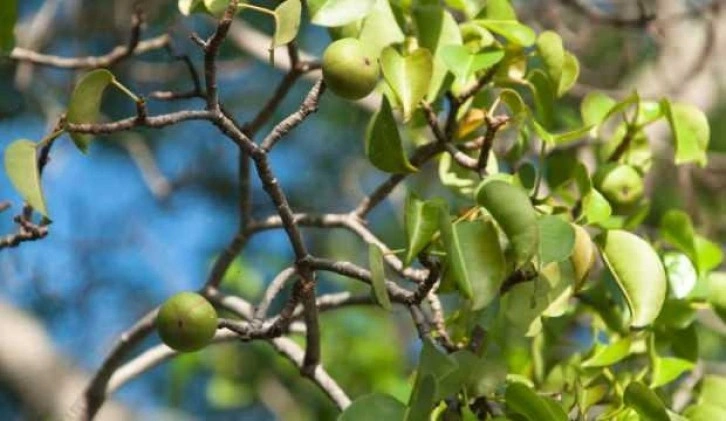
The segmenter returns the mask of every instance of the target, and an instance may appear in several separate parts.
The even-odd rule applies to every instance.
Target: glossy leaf
[[[383,255],[380,249],[375,244],[369,244],[369,264],[371,275],[371,281],[372,287],[376,300],[380,306],[389,311],[392,310],[392,306],[386,287],[385,275],[383,259]]]
[[[538,219],[539,235],[539,252],[540,264],[543,266],[552,262],[559,262],[567,259],[572,255],[575,243],[575,232],[571,224],[560,217],[552,215],[548,215]]]
[[[400,43],[404,41],[404,35],[394,15],[389,2],[384,0],[378,0],[374,7],[363,21],[360,32],[357,36],[360,41],[370,56],[376,59],[380,56],[382,50],[389,45]]]
[[[606,231],[599,239],[601,250],[605,261],[625,298],[631,313],[631,327],[638,328],[646,326],[653,322],[658,315],[665,299],[667,285],[666,274],[660,259],[649,243],[636,235],[626,231],[618,230]]]
[[[562,38],[556,33],[552,31],[544,31],[537,37],[536,46],[538,53],[542,60],[547,74],[554,85],[559,87],[562,77],[565,58],[565,51],[563,45]]]
[[[417,384],[413,391],[409,404],[405,419],[407,421],[428,420],[433,409],[434,402],[437,392],[437,381],[433,374],[427,374],[422,376],[421,380],[417,382]]]
[[[707,298],[709,303],[718,316],[726,323],[726,272],[713,272],[708,277],[708,289]]]
[[[381,108],[373,115],[366,134],[366,140],[365,147],[366,155],[372,164],[377,168],[383,171],[391,173],[408,173],[418,171],[410,163],[403,148],[402,142],[394,116],[392,109],[387,97],[383,95]]]
[[[586,280],[588,275],[596,260],[595,252],[595,246],[586,230],[578,224],[572,224],[575,234],[575,240],[573,248],[573,252],[570,258],[573,268],[573,274],[578,287]]]
[[[449,45],[444,47],[441,53],[441,57],[448,68],[456,77],[466,81],[477,72],[491,67],[498,63],[504,56],[504,52],[500,50],[491,50],[475,54],[471,53],[467,47],[460,45]]]
[[[672,295],[676,298],[685,298],[694,288],[698,279],[698,275],[690,259],[684,254],[676,252],[668,252],[663,257],[663,261],[666,271],[667,277]]]
[[[694,363],[685,359],[670,357],[657,357],[654,364],[652,380],[650,387],[655,388],[660,387],[669,383],[677,379],[681,375],[694,367]]]
[[[536,116],[539,123],[545,129],[550,130],[554,124],[554,111],[555,92],[552,83],[543,71],[536,69],[531,72],[526,79],[530,82],[528,85],[534,95]]]
[[[417,371],[417,380],[421,380],[425,377],[429,375],[433,376],[437,381],[445,378],[452,373],[458,370],[459,367],[457,361],[451,356],[439,350],[429,339],[422,340],[422,347],[419,359]]]
[[[667,411],[665,406],[658,396],[649,388],[641,382],[635,381],[629,384],[625,390],[624,397],[624,403],[628,406],[636,410],[641,419],[645,421],[670,421]]]
[[[0,55],[10,53],[14,47],[15,43],[14,30],[17,18],[17,0],[5,0],[0,8]]]
[[[431,80],[426,97],[427,102],[433,102],[440,92],[449,70],[443,58],[443,50],[449,46],[461,45],[463,42],[461,33],[453,16],[444,7],[434,6],[415,8],[413,15],[414,21],[418,35],[420,46],[429,50],[433,56],[433,66]]]
[[[486,19],[482,20],[476,20],[474,22],[495,33],[501,36],[511,43],[524,47],[532,46],[536,40],[536,33],[531,28],[516,21],[510,20],[493,20]]]
[[[224,13],[229,5],[229,0],[203,0],[204,5],[207,11],[214,16],[221,17]]]
[[[276,24],[275,31],[273,37],[273,46],[285,45],[295,39],[299,31],[302,7],[300,0],[286,0],[274,9]]]
[[[703,273],[710,271],[718,267],[723,262],[724,254],[719,245],[697,234],[695,238],[696,260],[698,269]]]
[[[572,54],[568,52],[565,52],[561,78],[557,90],[557,97],[561,97],[569,91],[576,83],[579,77],[580,67],[578,59]]]
[[[5,171],[14,187],[24,200],[36,210],[48,218],[48,214],[40,180],[39,170],[37,165],[36,144],[29,140],[21,139],[13,142],[5,149],[4,158]]]
[[[547,398],[540,396],[527,386],[521,383],[512,382],[508,385],[505,394],[506,405],[509,410],[521,416],[528,421],[566,421],[568,418],[564,410],[557,404],[551,404],[546,401]]]
[[[358,398],[339,415],[338,421],[366,421],[389,420],[403,420],[406,412],[406,406],[402,403],[390,395],[379,393],[373,393]]]
[[[595,224],[601,223],[609,219],[612,214],[612,209],[609,203],[600,192],[595,189],[591,189],[589,193],[583,197],[583,210],[588,222],[588,223]]]
[[[676,151],[675,161],[677,165],[692,162],[705,166],[707,159],[707,152],[710,136],[710,127],[706,115],[698,108],[689,104],[679,103],[672,103],[667,100],[660,101],[667,120],[668,120],[675,143]]]
[[[412,194],[407,197],[404,210],[405,220],[405,230],[408,242],[406,253],[404,260],[404,264],[408,266],[421,251],[428,245],[436,231],[439,229],[440,215],[443,211],[444,207],[441,201],[421,201]]]
[[[500,180],[484,180],[477,189],[475,195],[477,202],[489,212],[507,236],[514,254],[516,267],[518,267],[530,260],[538,250],[539,236],[536,213],[525,191],[521,188]]]
[[[206,11],[206,9],[202,0],[178,0],[178,8],[180,12],[184,15],[189,15],[193,13]]]
[[[511,20],[516,21],[517,19],[515,10],[511,4],[511,0],[487,0],[486,4],[485,13],[486,18],[496,20]]]
[[[617,103],[616,101],[604,93],[596,91],[591,91],[583,99],[580,106],[580,110],[583,124],[596,126],[601,124],[610,111]]]
[[[67,121],[70,123],[95,123],[99,116],[102,97],[105,90],[112,82],[114,78],[113,74],[107,70],[103,69],[98,69],[85,74],[78,82],[75,87],[70,99],[67,115]],[[93,136],[88,134],[71,133],[70,135],[75,145],[84,153],[86,153]]]
[[[690,257],[694,264],[698,264],[695,242],[696,234],[690,216],[684,212],[679,210],[670,210],[661,218],[660,225],[660,234],[663,239]]]
[[[589,358],[582,363],[582,367],[605,367],[610,366],[624,359],[630,354],[631,344],[631,339],[626,337],[607,345],[599,348],[598,348],[591,358]]]
[[[683,414],[690,421],[710,421],[726,419],[726,409],[714,404],[698,404],[687,407]]]
[[[699,403],[712,404],[726,410],[726,400],[724,400],[724,396],[726,396],[726,377],[717,375],[705,375],[701,385],[701,391],[699,397]]]
[[[342,26],[363,18],[370,12],[374,5],[376,0],[308,0],[307,2],[309,9],[312,23],[320,26],[331,27],[335,27]]]
[[[450,227],[442,227],[442,234],[448,261],[455,280],[464,296],[472,300],[472,309],[477,310],[483,308],[493,300],[498,293],[505,276],[505,265],[504,256],[499,244],[497,233],[493,225],[487,221],[465,221],[454,224]]]
[[[381,67],[385,79],[395,94],[402,108],[405,122],[409,120],[418,104],[427,94],[433,71],[433,59],[430,52],[426,49],[420,48],[405,56],[398,53],[394,47],[388,47],[381,52]]]

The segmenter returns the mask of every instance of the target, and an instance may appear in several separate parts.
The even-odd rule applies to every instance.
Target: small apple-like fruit
[[[376,86],[379,76],[379,67],[377,61],[367,55],[361,42],[353,38],[344,38],[334,42],[328,46],[324,53],[322,61],[322,70],[325,83],[337,96],[352,100],[360,99],[371,93]]]
[[[189,352],[199,350],[208,344],[216,332],[218,321],[217,314],[213,306],[201,295],[191,292],[181,292],[171,297],[161,306],[156,319],[156,327],[159,335],[164,343],[171,348],[181,352]]]
[[[597,171],[594,178],[595,186],[614,206],[627,207],[636,203],[643,197],[644,191],[644,184],[642,176],[636,169],[631,166],[623,164],[609,164]]]

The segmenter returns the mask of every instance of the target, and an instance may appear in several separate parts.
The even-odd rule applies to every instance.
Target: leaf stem
[[[39,149],[44,147],[48,144],[56,139],[66,132],[65,131],[64,129],[58,129],[45,137],[39,141],[36,145],[36,149]]]
[[[112,84],[118,89],[133,100],[134,102],[139,103],[143,102],[143,100],[115,78],[114,77],[111,81]]]

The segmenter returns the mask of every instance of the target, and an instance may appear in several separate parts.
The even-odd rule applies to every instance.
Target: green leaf
[[[392,306],[386,287],[385,275],[383,259],[383,255],[380,249],[375,244],[369,244],[369,265],[371,273],[371,282],[375,298],[381,307],[388,311],[392,311]]]
[[[48,218],[48,214],[40,180],[39,170],[37,164],[36,147],[36,143],[25,139],[21,139],[13,142],[5,149],[4,160],[5,170],[12,184],[25,201],[36,210]]]
[[[548,215],[538,219],[539,235],[539,252],[540,264],[543,266],[549,263],[563,261],[569,258],[572,254],[575,241],[575,231],[571,224],[560,217],[552,215]]]
[[[417,382],[421,380],[428,375],[432,376],[438,381],[442,380],[452,373],[458,370],[459,366],[456,360],[448,354],[443,353],[428,339],[422,340],[422,347],[419,359],[417,371]]]
[[[504,181],[493,179],[495,180],[486,180],[479,185],[475,194],[477,202],[489,212],[507,236],[514,253],[515,265],[518,267],[530,260],[538,250],[539,236],[536,213],[525,191],[520,187],[514,186]]]
[[[674,297],[681,299],[687,297],[696,285],[698,275],[691,260],[684,254],[676,252],[669,252],[663,255],[663,260],[671,292]]]
[[[274,9],[276,24],[275,31],[273,37],[273,45],[276,46],[284,45],[294,40],[298,33],[300,25],[301,13],[301,0],[286,0]]]
[[[393,46],[382,50],[380,62],[383,73],[385,79],[395,94],[402,108],[405,122],[410,120],[416,107],[427,94],[433,71],[433,60],[429,50],[420,48],[405,56],[400,55]]]
[[[435,402],[434,402],[437,392],[437,381],[433,374],[426,374],[421,377],[413,391],[411,397],[406,415],[404,420],[411,421],[425,420],[429,419]]]
[[[561,82],[565,58],[565,51],[563,45],[562,38],[556,33],[552,31],[544,31],[538,36],[536,43],[537,50],[543,62],[547,74],[554,85],[559,87]]]
[[[686,418],[691,421],[710,421],[726,419],[726,409],[713,404],[700,404],[689,406],[683,413]]]
[[[217,17],[221,17],[224,13],[229,5],[229,0],[203,0],[204,5],[207,11],[212,15]],[[197,9],[194,6],[193,9]]]
[[[699,396],[699,403],[705,404],[709,404],[717,406],[726,411],[726,402],[723,397],[726,396],[726,377],[715,375],[705,375],[701,385],[701,392]]]
[[[497,295],[504,279],[506,266],[503,253],[500,247],[496,230],[493,224],[488,221],[465,221],[454,224],[450,229],[443,229],[442,233],[448,260],[455,279],[467,298],[472,300],[472,309],[476,311],[488,305]]]
[[[205,12],[206,8],[202,0],[178,0],[178,8],[180,12],[184,15],[189,15],[193,13],[201,12]]]
[[[338,421],[370,421],[393,420],[403,420],[406,412],[406,406],[402,403],[390,395],[379,393],[374,393],[360,397],[357,399],[339,415]]]
[[[376,0],[309,0],[307,1],[311,17],[311,22],[316,25],[328,27],[335,27],[342,26],[360,19],[366,17],[375,4]]]
[[[600,192],[595,189],[591,189],[589,193],[583,197],[583,210],[589,224],[595,224],[601,223],[609,219],[612,214],[612,209],[609,203]]]
[[[532,46],[536,40],[536,33],[529,27],[513,20],[492,20],[485,19],[481,20],[475,20],[473,22],[501,36],[511,43],[524,47]]]
[[[565,421],[568,419],[566,414],[562,407],[553,402],[547,402],[547,398],[541,397],[530,388],[524,384],[515,382],[508,385],[505,394],[506,405],[509,410],[520,415],[529,421]]]
[[[695,241],[695,246],[697,258],[697,262],[696,265],[701,273],[705,273],[714,269],[720,265],[723,260],[724,256],[723,252],[718,244],[696,234]]]
[[[427,102],[434,102],[440,92],[448,73],[448,69],[442,56],[444,48],[451,45],[461,45],[463,42],[461,33],[453,16],[445,8],[438,6],[428,6],[415,9],[413,14],[414,22],[418,36],[420,46],[429,50],[433,55],[433,67],[431,79],[426,97]]]
[[[713,272],[707,277],[708,287],[708,293],[707,298],[709,303],[717,315],[726,323],[726,272]]]
[[[629,384],[626,389],[624,395],[624,403],[628,406],[636,410],[641,419],[645,421],[670,421],[665,406],[655,392],[639,381],[634,381]]]
[[[511,89],[504,89],[500,91],[500,98],[507,106],[511,112],[512,118],[516,120],[521,120],[529,114],[529,110],[527,106],[519,93]]]
[[[587,368],[598,367],[605,367],[610,366],[624,359],[630,354],[631,340],[628,336],[606,346],[597,348],[593,356],[589,358],[582,363],[582,366]]]
[[[562,70],[562,75],[557,91],[557,97],[561,97],[569,91],[576,83],[579,77],[580,69],[579,62],[575,56],[569,52],[565,52]]]
[[[382,50],[386,47],[392,44],[397,44],[404,41],[404,35],[394,15],[389,2],[385,0],[378,0],[371,11],[363,21],[360,32],[357,36],[370,56],[375,59],[379,58]]]
[[[694,363],[685,359],[670,357],[657,357],[653,367],[653,374],[650,387],[655,388],[660,387],[669,383],[677,379],[681,375],[687,371],[689,371],[694,367]]]
[[[487,0],[486,5],[485,11],[485,15],[487,19],[498,20],[511,20],[516,21],[517,19],[516,13],[514,9],[511,4],[511,0]]]
[[[409,161],[403,148],[402,142],[390,104],[387,97],[383,95],[381,107],[378,112],[373,115],[366,134],[366,143],[365,145],[366,155],[372,164],[380,170],[391,173],[407,173],[416,172],[417,170]]]
[[[625,298],[631,313],[631,327],[640,328],[648,325],[653,322],[658,315],[665,299],[667,286],[666,274],[660,259],[649,243],[636,235],[626,231],[618,230],[612,230],[606,232],[598,238],[604,259]]]
[[[533,92],[535,103],[535,107],[537,118],[543,127],[549,130],[554,126],[554,112],[555,94],[552,84],[544,72],[538,69],[531,71],[527,78],[529,82],[528,86]]]
[[[477,72],[481,70],[489,68],[501,61],[505,53],[501,50],[490,50],[475,54],[471,53],[467,47],[460,45],[448,45],[442,49],[441,57],[448,68],[458,79],[467,80]]]
[[[660,234],[663,239],[690,257],[694,264],[698,264],[695,242],[695,232],[689,215],[682,211],[678,210],[670,210],[662,216],[660,223]]]
[[[700,109],[689,104],[679,103],[672,103],[664,98],[661,102],[665,116],[669,123],[676,146],[676,153],[675,160],[676,164],[682,164],[692,162],[696,162],[702,166],[705,166],[707,161],[707,152],[710,136],[710,129],[707,117]]]
[[[581,116],[584,124],[597,126],[602,123],[610,111],[617,103],[614,99],[603,93],[596,91],[591,91],[582,100],[580,107]]]
[[[578,140],[585,136],[592,128],[592,126],[587,126],[561,133],[551,133],[536,121],[532,119],[532,123],[536,133],[544,142],[552,146],[564,145],[572,141]]]
[[[87,73],[79,80],[75,87],[70,99],[67,115],[67,122],[78,124],[85,123],[95,123],[99,116],[102,97],[105,90],[114,80],[113,74],[107,70],[103,69],[98,69]],[[86,153],[93,136],[89,134],[70,133],[71,138],[78,149]]]
[[[15,43],[14,30],[17,18],[17,0],[5,0],[0,8],[0,54],[9,54],[14,47]]]
[[[407,266],[411,264],[416,256],[428,245],[436,231],[438,230],[440,221],[440,214],[444,208],[442,202],[437,200],[423,202],[412,194],[409,194],[406,199],[404,210],[405,218],[405,230],[408,243],[404,263]]]

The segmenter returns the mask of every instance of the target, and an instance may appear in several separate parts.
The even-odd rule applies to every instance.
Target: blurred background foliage
[[[101,138],[84,158],[67,142],[58,143],[43,179],[54,221],[48,238],[0,252],[0,299],[33,315],[45,326],[58,350],[85,371],[94,371],[120,331],[174,292],[197,288],[204,280],[211,261],[232,234],[235,224],[235,152],[214,128],[203,123],[191,122],[159,131],[143,130]],[[723,245],[726,241],[726,107],[719,56],[726,48],[726,14],[707,1],[663,0],[642,2],[651,14],[679,17],[632,25],[617,24],[641,17],[637,2],[622,0],[529,0],[516,2],[521,20],[538,29],[556,29],[582,63],[582,76],[573,94],[561,101],[557,113],[564,122],[576,118],[580,97],[595,87],[621,97],[636,86],[644,97],[682,96],[707,110],[712,128],[710,166],[674,168],[670,157],[655,160],[655,170],[647,182],[653,203],[648,221],[656,227],[663,212],[674,207],[686,209],[696,223],[698,232]],[[326,397],[264,343],[229,343],[179,358],[123,387],[116,399],[140,412],[174,408],[176,418],[182,413],[205,419],[330,419],[337,412]],[[295,211],[340,212],[348,209],[385,177],[364,161],[363,135],[370,113],[330,95],[323,100],[319,112],[285,140],[271,156],[273,165]],[[352,398],[373,390],[392,394],[405,400],[410,390],[409,379],[420,346],[407,316],[375,309],[348,308],[323,316],[323,363]],[[125,0],[27,0],[20,3],[19,46],[65,56],[100,54],[127,40],[132,4]],[[40,139],[63,109],[78,73],[0,60],[0,150],[16,138]],[[227,41],[220,54],[221,101],[242,121],[254,115],[283,74]],[[259,298],[267,281],[291,261],[291,251],[282,232],[272,231],[255,236],[225,278],[224,287],[246,298]],[[159,89],[182,90],[192,88],[183,64],[161,51],[121,62],[112,69],[120,81],[140,93]],[[201,56],[187,36],[192,31],[208,35],[212,23],[202,16],[181,17],[173,0],[148,0],[141,3],[147,15],[146,37],[170,31],[177,53],[189,54],[198,65]],[[366,264],[367,251],[352,234],[342,231],[321,232],[314,229],[306,232],[312,253]],[[404,245],[401,215],[402,190],[371,215],[372,229],[394,248]],[[726,373],[726,327],[716,320],[698,331],[700,357]],[[0,419],[17,419],[24,413],[15,387],[0,380]],[[321,27],[305,26],[298,41],[302,49],[319,56],[330,37]],[[0,234],[14,230],[12,215],[21,205],[6,178],[0,178],[0,200],[12,200],[13,208],[0,214]],[[104,113],[112,119],[134,114],[129,102],[113,92],[104,100]],[[408,183],[425,196],[435,190],[436,166],[429,166]],[[300,82],[273,118],[275,122],[297,107],[311,83]],[[348,290],[351,283],[334,276],[322,276],[321,292]],[[254,215],[260,217],[275,212],[256,184]],[[155,113],[198,104],[191,100],[178,103],[151,102],[150,111]],[[241,17],[255,28],[270,33],[270,20],[247,12]],[[507,366],[515,373],[531,362],[514,351],[507,356]],[[3,342],[13,340],[5,326],[0,331]],[[560,334],[555,322],[549,327],[553,338]],[[611,23],[596,16],[617,16]]]

